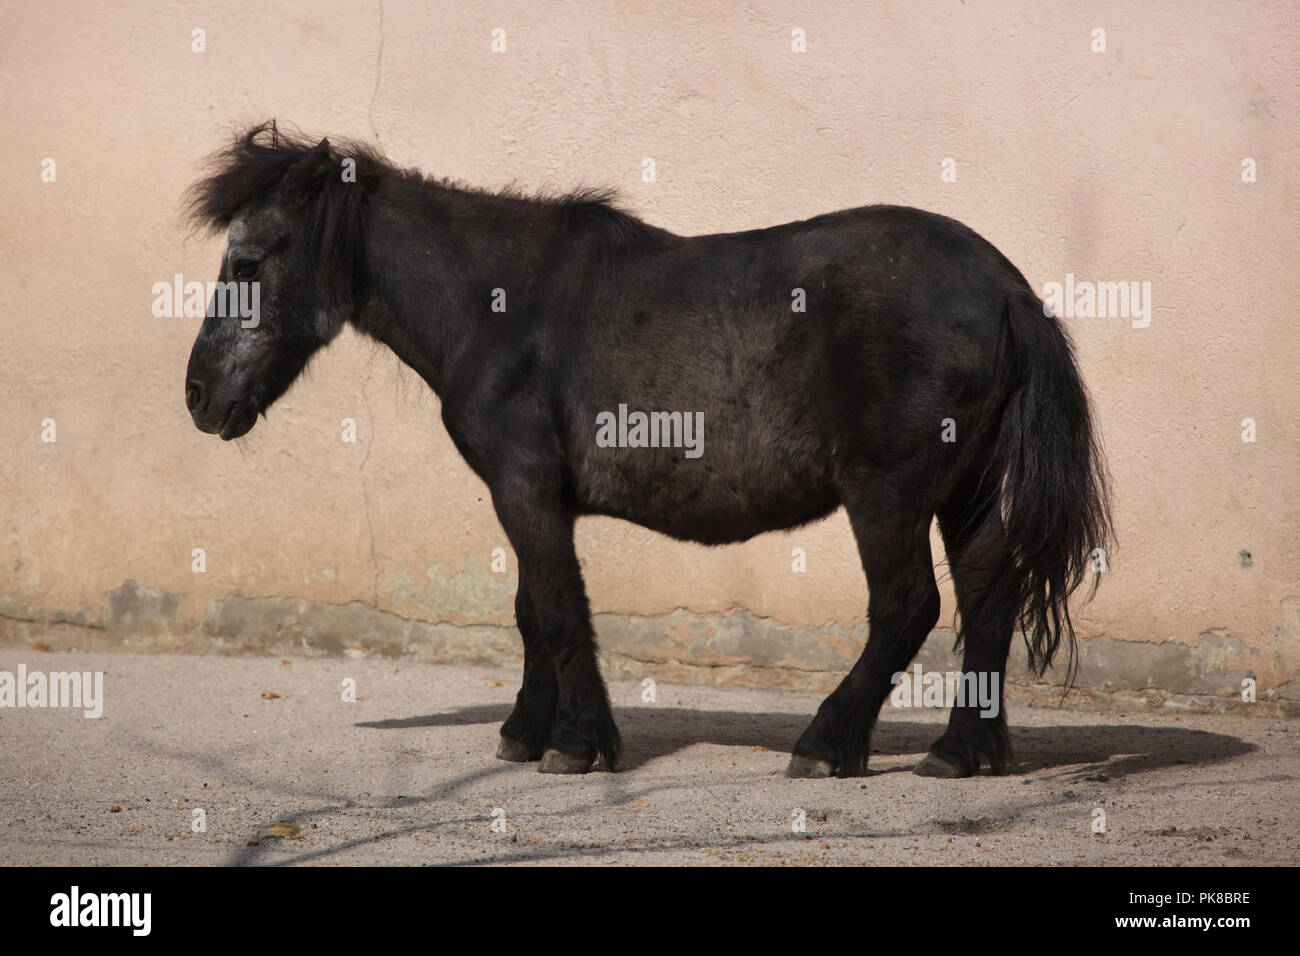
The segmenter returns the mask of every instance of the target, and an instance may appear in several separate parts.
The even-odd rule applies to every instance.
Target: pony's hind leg
[[[962,680],[967,693],[952,706],[948,727],[914,771],[922,776],[965,777],[977,774],[984,763],[995,773],[1003,773],[1011,757],[1003,691],[1005,668],[1017,616],[1018,602],[1018,579],[998,508],[991,505],[992,494],[975,497],[981,506],[940,512],[939,521],[949,555],[948,561],[955,587],[960,618],[959,636],[964,643]]]
[[[517,623],[523,640],[525,656],[522,682],[513,711],[501,728],[497,756],[504,760],[522,762],[540,759],[555,719],[558,693],[557,675],[555,665],[530,598],[526,580],[520,578],[515,603]]]
[[[853,776],[865,774],[870,750],[870,735],[880,708],[893,686],[892,675],[905,669],[938,619],[940,605],[929,541],[932,514],[898,503],[891,507],[891,498],[874,488],[868,493],[863,489],[843,497],[856,538],[869,589],[869,637],[865,649],[848,675],[820,706],[816,716],[795,745],[786,775],[793,777]]]

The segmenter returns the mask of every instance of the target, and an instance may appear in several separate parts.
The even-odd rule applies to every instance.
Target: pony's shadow
[[[1093,724],[1011,728],[1014,757],[1009,772],[1024,773],[1059,767],[1072,767],[1071,776],[1082,779],[1109,780],[1179,765],[1202,765],[1226,761],[1256,750],[1256,746],[1229,735],[1180,727]],[[614,711],[626,746],[619,769],[630,770],[698,743],[787,752],[809,722],[810,715],[791,713],[751,713],[662,707],[619,708]],[[357,727],[392,730],[504,723],[513,708],[508,704],[484,704],[416,717],[360,722]],[[943,730],[942,724],[889,719],[880,721],[872,735],[873,755],[922,755]]]

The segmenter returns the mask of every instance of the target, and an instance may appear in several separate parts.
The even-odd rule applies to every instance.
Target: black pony
[[[965,672],[991,676],[999,692],[1014,629],[1023,628],[1031,664],[1041,675],[1064,639],[1075,662],[1067,599],[1088,574],[1090,553],[1107,545],[1110,527],[1104,466],[1069,339],[1015,267],[982,237],[952,219],[910,208],[871,205],[750,232],[685,237],[645,224],[593,191],[546,199],[478,191],[395,167],[366,147],[289,136],[270,122],[240,136],[190,192],[193,221],[229,233],[219,278],[229,289],[256,282],[258,315],[242,319],[211,308],[192,348],[185,397],[196,427],[229,439],[245,434],[346,321],[388,346],[440,396],[443,421],[461,454],[484,481],[519,562],[516,616],[525,649],[524,677],[513,713],[501,728],[500,758],[539,761],[542,772],[586,772],[598,757],[613,770],[621,743],[598,668],[589,608],[573,540],[574,520],[584,514],[615,515],[679,539],[720,544],[804,524],[846,507],[869,585],[870,637],[859,660],[797,741],[787,773],[792,776],[861,775],[867,768],[870,732],[896,673],[904,670],[936,623],[940,608],[928,533],[937,515],[956,591]],[[945,777],[1004,770],[1010,751],[1004,711],[982,717],[977,701],[964,701],[917,771]]]

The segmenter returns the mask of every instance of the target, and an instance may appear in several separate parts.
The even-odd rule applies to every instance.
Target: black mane
[[[328,140],[314,141],[301,134],[281,130],[272,119],[238,135],[229,147],[214,154],[207,161],[209,174],[195,183],[187,194],[186,214],[190,224],[196,228],[214,232],[228,227],[235,214],[247,205],[257,203],[282,184],[292,171],[291,183],[298,188],[301,200],[309,200],[324,183],[328,174],[342,186],[353,185],[342,181],[342,162],[350,158],[356,162],[357,184],[371,189],[381,174],[395,170],[376,151],[348,139],[332,145]]]
[[[186,194],[185,216],[193,230],[209,233],[225,230],[241,209],[259,203],[278,191],[278,199],[307,209],[307,219],[298,238],[317,267],[318,281],[328,306],[354,310],[365,276],[362,215],[366,199],[387,178],[401,178],[434,195],[453,228],[460,219],[549,219],[558,213],[569,234],[593,230],[609,240],[615,249],[640,236],[659,231],[617,207],[615,191],[602,188],[581,188],[559,195],[528,195],[514,187],[491,191],[397,167],[375,149],[353,140],[315,141],[299,132],[286,132],[272,119],[237,135],[232,144],[207,159],[208,174],[193,184]],[[343,181],[343,162],[355,161],[355,182]]]
[[[355,140],[315,141],[305,135],[280,129],[275,120],[269,120],[238,134],[231,145],[207,158],[209,174],[194,183],[186,194],[186,217],[193,228],[213,233],[227,227],[240,208],[259,202],[286,181],[298,190],[300,200],[308,202],[329,178],[346,187],[341,177],[342,161],[355,160],[357,183],[365,193],[374,189],[383,177],[395,175],[415,177],[434,189],[470,200],[498,200],[505,204],[532,204],[561,209],[577,221],[606,222],[625,227],[641,222],[618,207],[616,190],[600,187],[582,187],[563,194],[529,195],[513,187],[492,191],[443,178],[425,177],[416,172],[399,168],[374,149]]]

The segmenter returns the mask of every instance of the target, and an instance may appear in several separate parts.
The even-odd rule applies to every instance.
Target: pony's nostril
[[[192,413],[196,412],[203,406],[204,392],[202,385],[196,381],[192,381],[187,384],[186,391],[186,402],[188,410]]]

